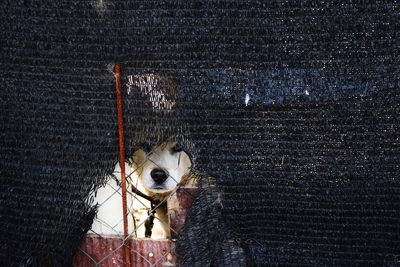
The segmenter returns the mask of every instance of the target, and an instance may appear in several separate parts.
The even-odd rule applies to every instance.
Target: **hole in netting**
[[[93,205],[97,205],[97,214],[85,241],[81,247],[80,256],[92,262],[96,266],[107,266],[107,264],[115,264],[121,260],[124,245],[129,245],[131,259],[143,262],[144,266],[173,266],[175,259],[174,248],[176,239],[184,223],[188,210],[191,205],[196,188],[196,183],[192,175],[192,162],[189,156],[177,142],[165,142],[147,149],[138,149],[125,164],[126,179],[127,207],[128,237],[124,238],[124,223],[122,201],[121,172],[120,164],[116,164],[113,174],[107,177],[107,183],[98,189],[94,195]]]

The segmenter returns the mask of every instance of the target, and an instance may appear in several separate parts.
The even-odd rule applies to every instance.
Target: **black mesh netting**
[[[400,10],[398,1],[254,1],[250,0],[226,1],[113,1],[103,0],[53,1],[5,0],[1,2],[0,39],[1,130],[0,135],[0,266],[69,266],[76,250],[91,225],[95,212],[89,197],[113,169],[118,153],[113,63],[122,63],[124,114],[128,157],[138,146],[174,139],[180,140],[191,155],[202,184],[190,215],[178,241],[177,252],[182,266],[289,265],[400,266],[400,184],[399,180],[400,80]]]

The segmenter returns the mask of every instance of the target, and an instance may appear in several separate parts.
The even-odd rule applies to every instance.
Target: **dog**
[[[131,169],[134,170],[134,176],[137,180],[135,187],[139,186],[143,188],[145,194],[160,203],[157,207],[155,216],[157,221],[161,223],[164,238],[169,238],[175,233],[171,233],[170,224],[170,215],[179,213],[179,205],[176,193],[176,189],[180,186],[194,187],[195,181],[191,173],[192,162],[189,156],[177,142],[167,141],[158,146],[146,150],[140,149],[135,152],[131,160]]]
[[[128,216],[128,231],[132,237],[136,237],[140,238],[145,237],[145,221],[149,215],[148,213],[152,208],[149,201],[135,194],[131,187],[134,187],[146,195],[160,203],[156,209],[153,231],[151,237],[154,239],[163,239],[173,237],[176,233],[170,231],[171,217],[177,218],[180,217],[180,208],[176,192],[177,187],[196,187],[196,180],[191,170],[192,162],[189,156],[177,142],[169,142],[167,141],[158,146],[147,149],[141,149],[137,150],[125,165],[127,177],[127,205],[130,216]],[[119,163],[116,163],[113,174],[108,177],[106,184],[102,186],[93,194],[94,204],[98,206],[97,215],[92,225],[90,233],[102,236],[119,236],[124,234],[123,223],[122,198],[120,167]]]

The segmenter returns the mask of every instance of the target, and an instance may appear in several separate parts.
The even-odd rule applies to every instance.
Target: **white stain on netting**
[[[137,88],[141,90],[142,95],[146,96],[152,106],[153,110],[162,110],[166,111],[170,110],[175,106],[176,102],[176,84],[173,80],[166,77],[162,77],[158,75],[152,74],[144,74],[140,75],[132,75],[128,76],[127,93],[129,95]]]
[[[248,106],[250,100],[250,96],[249,93],[246,93],[245,98],[245,106]]]
[[[127,94],[130,95],[132,90],[133,80],[133,76],[128,76],[128,83],[126,84],[127,88]]]
[[[94,6],[96,10],[96,11],[100,16],[104,14],[107,8],[106,5],[106,1],[104,0],[95,0]]]

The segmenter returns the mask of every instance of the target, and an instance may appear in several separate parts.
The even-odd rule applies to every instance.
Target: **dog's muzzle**
[[[152,178],[155,182],[157,184],[161,184],[168,179],[168,174],[164,170],[156,168],[157,169],[153,169],[150,174]]]

